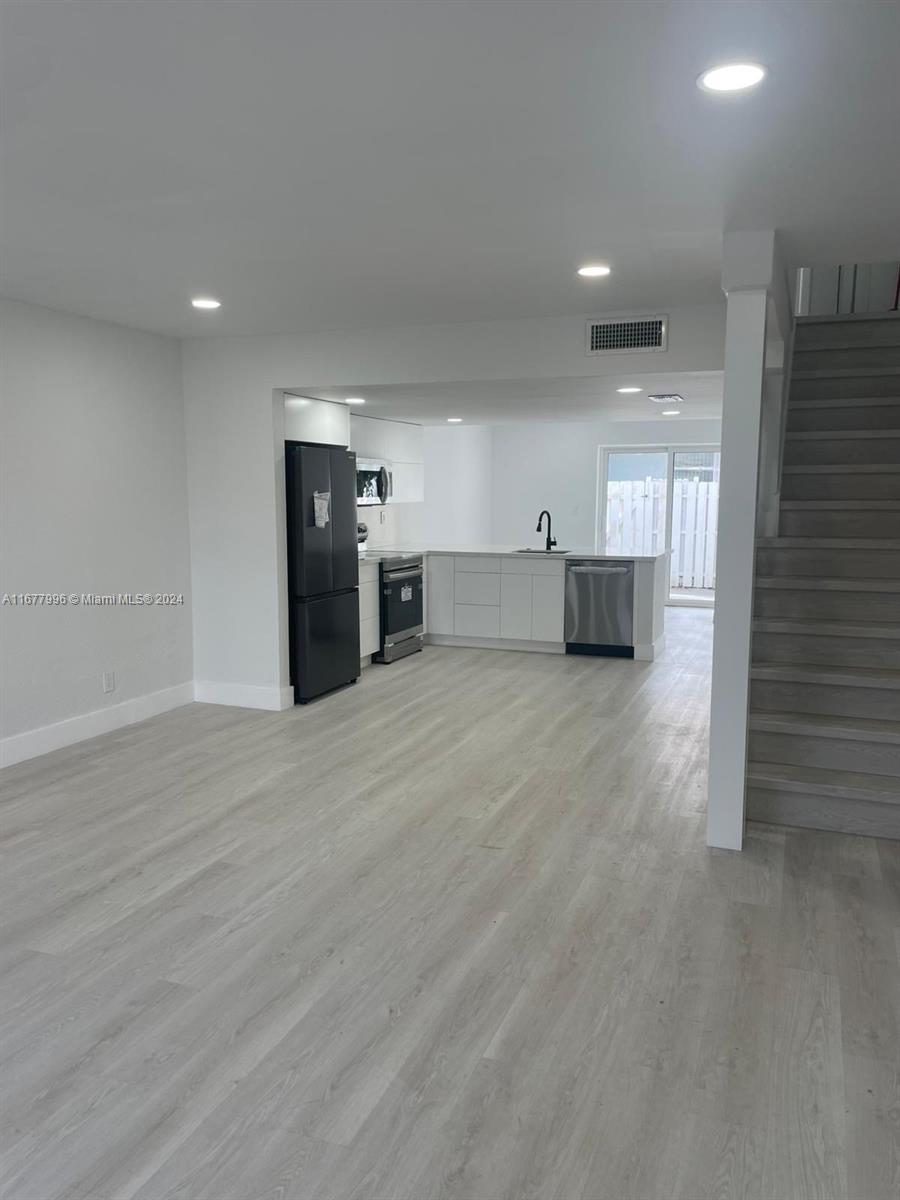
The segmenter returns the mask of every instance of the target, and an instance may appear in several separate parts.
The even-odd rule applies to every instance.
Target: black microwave
[[[384,504],[391,500],[393,491],[391,470],[389,465],[383,462],[368,460],[357,460],[356,478],[357,484],[357,506]]]

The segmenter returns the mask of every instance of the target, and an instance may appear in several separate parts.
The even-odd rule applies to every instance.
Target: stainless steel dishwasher
[[[611,656],[633,658],[633,623],[634,561],[568,560],[566,566],[565,589],[565,618],[564,633],[567,653]]]

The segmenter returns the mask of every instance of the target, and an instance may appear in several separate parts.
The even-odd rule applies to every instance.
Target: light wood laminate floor
[[[753,826],[743,855],[707,851],[704,830],[711,612],[677,608],[667,612],[669,648],[655,664],[443,647],[365,674],[358,686],[281,715],[197,704],[3,772],[2,909],[6,935],[0,989],[4,1140],[0,1193],[7,1200],[242,1200],[432,1198],[535,1200],[896,1198],[900,1190],[900,858],[897,843]]]

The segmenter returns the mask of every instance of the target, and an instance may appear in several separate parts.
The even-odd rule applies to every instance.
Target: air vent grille
[[[665,350],[667,341],[667,317],[662,315],[655,315],[587,321],[587,351],[588,355],[615,354]]]

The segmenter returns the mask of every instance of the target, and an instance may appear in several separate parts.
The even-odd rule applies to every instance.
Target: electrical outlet
[[[102,675],[102,687],[104,693],[110,693],[114,691],[116,686],[115,673],[114,671],[104,671]]]
[[[382,526],[386,523],[386,514],[383,509],[379,511],[379,521]]]

